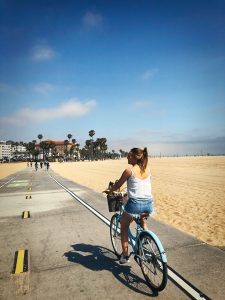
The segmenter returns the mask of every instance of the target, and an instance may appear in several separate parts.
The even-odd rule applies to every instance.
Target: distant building
[[[11,145],[12,153],[14,156],[19,155],[25,154],[26,152],[27,151],[25,146],[19,145],[15,146],[17,145],[13,145],[12,147]]]
[[[0,160],[3,160],[4,158],[11,159],[12,155],[12,152],[11,145],[7,145],[6,142],[7,141],[0,141]]]
[[[54,149],[51,149],[50,147],[48,155],[50,157],[52,157],[53,151],[54,151],[56,157],[64,157],[65,155],[65,151],[67,147],[67,151],[69,152],[73,144],[71,143],[70,143],[66,146],[64,143],[64,141],[57,141],[49,139],[45,140],[43,140],[42,143],[49,144],[54,144]],[[40,144],[36,144],[35,147],[35,149],[40,151],[39,158],[40,159],[44,158],[43,157],[42,148],[41,149]]]

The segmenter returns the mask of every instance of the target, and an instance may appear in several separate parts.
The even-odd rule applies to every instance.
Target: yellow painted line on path
[[[30,212],[28,211],[24,211],[22,215],[22,218],[25,219],[30,218]]]
[[[14,274],[18,274],[23,273],[28,271],[28,250],[19,250],[15,252],[14,264],[13,271]]]
[[[19,250],[18,252],[17,261],[16,265],[15,274],[23,273],[24,260],[24,256],[25,252],[24,250]]]
[[[15,252],[14,264],[11,276],[12,280],[15,285],[15,291],[16,295],[23,295],[27,294],[29,290],[30,274],[30,270],[28,269],[29,261],[28,250],[19,250]]]

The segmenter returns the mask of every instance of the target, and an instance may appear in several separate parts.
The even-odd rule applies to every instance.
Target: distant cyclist
[[[147,167],[148,161],[148,155],[147,148],[142,149],[138,148],[134,148],[129,151],[127,158],[128,162],[131,166],[124,170],[119,180],[113,185],[109,188],[108,192],[115,191],[118,189],[127,181],[128,202],[126,203],[123,215],[121,221],[121,241],[123,252],[121,255],[120,262],[122,264],[129,262],[128,251],[128,228],[134,217],[138,214],[145,213],[143,212],[152,213],[153,211],[153,200],[151,190],[151,176],[150,171]],[[141,224],[144,229],[147,230],[147,226],[143,218],[141,218]]]

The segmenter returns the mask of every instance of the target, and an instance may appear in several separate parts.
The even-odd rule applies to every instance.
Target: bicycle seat
[[[149,215],[149,213],[147,212],[145,212],[137,215],[133,218],[134,220],[137,224],[141,224],[141,220],[142,218],[146,218],[147,219]]]
[[[140,214],[140,218],[148,218],[149,217],[149,213],[147,212],[143,212],[145,213]]]

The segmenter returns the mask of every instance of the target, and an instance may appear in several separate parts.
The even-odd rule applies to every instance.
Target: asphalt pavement
[[[121,266],[113,252],[109,234],[108,223],[113,213],[109,213],[105,196],[61,177],[50,169],[48,173],[45,168],[35,171],[32,167],[28,167],[22,171],[0,180],[0,299],[118,299],[128,297],[132,299],[148,299],[153,296],[159,299],[225,299],[225,287],[223,271],[225,270],[225,253],[224,249],[208,245],[172,227],[152,219],[148,220],[150,228],[158,235],[164,246],[168,260],[169,272],[169,279],[166,288],[158,294],[154,294],[146,284],[139,267],[132,257],[129,265]],[[15,265],[23,253],[25,254],[22,266]],[[15,274],[15,268],[25,268],[20,272]]]

